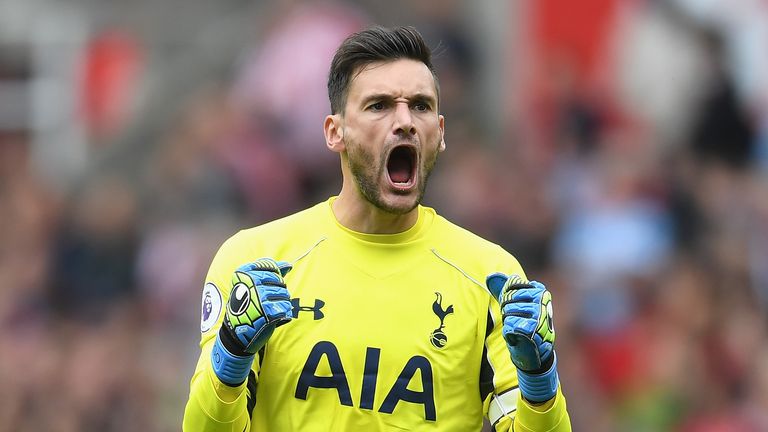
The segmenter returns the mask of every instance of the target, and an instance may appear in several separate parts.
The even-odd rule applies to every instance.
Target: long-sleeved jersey
[[[203,291],[200,352],[184,417],[184,431],[287,431],[400,430],[461,431],[480,430],[484,416],[499,430],[535,431],[571,430],[562,392],[544,406],[533,407],[520,396],[515,369],[501,333],[499,306],[483,285],[488,274],[495,272],[525,274],[516,259],[503,249],[445,220],[428,207],[420,206],[417,223],[408,231],[390,235],[366,234],[348,230],[334,218],[331,199],[283,219],[237,233],[222,245],[211,265]],[[240,265],[262,257],[291,262],[294,268],[285,278],[293,307],[293,321],[276,329],[264,348],[257,354],[248,380],[236,388],[220,382],[211,367],[210,352],[225,311],[233,271]]]

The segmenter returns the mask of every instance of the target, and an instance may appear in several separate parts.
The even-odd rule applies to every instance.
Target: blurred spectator
[[[705,162],[709,161],[723,163],[736,168],[742,168],[748,165],[755,155],[755,138],[752,125],[745,112],[743,105],[739,103],[736,91],[725,64],[725,55],[723,43],[720,35],[713,31],[705,31],[703,37],[711,73],[711,78],[704,99],[694,120],[690,143],[692,149],[697,157]]]
[[[267,149],[237,147],[234,157],[254,159],[267,156],[274,161],[270,164],[262,164],[254,169],[246,165],[238,164],[233,167],[243,179],[252,180],[247,172],[270,170],[278,173],[284,169],[297,169],[308,200],[322,199],[327,193],[319,186],[335,173],[337,158],[325,148],[322,127],[323,120],[330,110],[326,88],[327,71],[335,49],[349,34],[361,30],[366,20],[363,15],[348,5],[333,1],[305,2],[287,1],[278,7],[261,42],[244,58],[233,87],[233,97],[237,106],[242,108],[248,116],[247,121],[255,123],[248,129],[260,135],[250,137],[249,145],[255,147],[270,147],[278,151],[279,155],[270,155]],[[260,183],[248,181],[242,188],[249,192],[248,199],[258,202],[263,200],[250,194],[251,185]],[[279,189],[278,182],[272,189]]]
[[[51,192],[35,175],[30,163],[30,148],[29,133],[21,131],[11,132],[0,131],[0,239],[0,293],[5,300],[0,303],[0,321],[23,311],[34,312],[34,308],[45,307],[45,284],[50,270],[48,252],[52,245],[51,237],[57,217],[58,203],[55,196]]]
[[[633,278],[650,278],[656,275],[670,254],[672,245],[670,241],[671,227],[665,208],[651,196],[647,196],[645,188],[649,180],[645,176],[652,173],[638,156],[638,149],[611,142],[602,144],[604,149],[596,156],[587,160],[584,194],[573,194],[571,179],[562,177],[563,197],[568,200],[562,208],[569,210],[562,218],[554,252],[558,265],[579,277],[571,282],[572,287],[583,290],[582,316],[592,329],[620,326],[635,313],[630,283]]]
[[[83,56],[80,88],[82,92],[80,106],[82,120],[91,138],[99,144],[107,143],[124,127],[135,105],[135,95],[144,53],[135,37],[129,32],[110,29],[95,36],[90,40]]]
[[[229,147],[229,140],[243,128],[242,118],[228,103],[219,85],[203,88],[187,98],[182,110],[164,133],[163,137],[153,150],[153,156],[142,170],[144,175],[141,182],[143,201],[143,217],[152,225],[156,224],[186,222],[198,222],[221,217],[226,218],[244,212],[244,191],[236,184],[238,171],[229,168],[235,158],[250,166],[260,163],[259,159],[244,155]],[[244,188],[252,185],[240,185]]]
[[[135,301],[136,290],[134,266],[138,242],[137,233],[137,197],[132,187],[119,177],[107,176],[88,183],[84,189],[72,202],[59,229],[53,249],[53,259],[50,279],[52,304],[55,310],[65,316],[89,322],[105,320],[114,312],[113,307],[124,301]]]

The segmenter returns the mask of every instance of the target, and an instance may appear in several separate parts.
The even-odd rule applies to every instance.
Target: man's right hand
[[[276,327],[289,322],[292,318],[292,307],[289,294],[283,278],[291,269],[290,263],[277,262],[269,258],[263,258],[239,267],[234,273],[232,280],[232,287],[224,318],[212,351],[211,356],[214,371],[223,383],[236,386],[244,382],[248,375],[255,354],[264,346]]]

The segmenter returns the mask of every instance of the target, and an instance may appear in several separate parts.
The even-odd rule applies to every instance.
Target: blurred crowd
[[[436,167],[424,202],[448,218],[505,247],[521,261],[529,277],[544,282],[554,294],[560,374],[576,431],[768,431],[768,68],[754,53],[768,53],[768,7],[751,1],[711,2],[702,10],[685,1],[614,0],[517,2],[501,7],[510,27],[482,33],[467,12],[473,2],[420,1],[390,8],[373,1],[357,3],[285,1],[256,7],[259,18],[237,59],[222,58],[224,72],[201,78],[161,106],[168,111],[158,123],[152,97],[130,98],[151,80],[161,87],[184,77],[150,75],[153,63],[172,60],[152,55],[151,40],[140,41],[138,31],[102,32],[85,73],[89,98],[79,118],[88,156],[75,176],[55,177],[42,164],[35,128],[0,120],[0,431],[178,431],[198,351],[200,294],[208,264],[220,243],[234,232],[305,208],[340,190],[339,160],[324,148],[321,123],[328,110],[325,76],[334,48],[348,34],[372,22],[415,25],[440,52],[435,61],[440,78],[447,147]],[[0,83],[34,75],[26,56],[0,43]],[[485,93],[489,56],[505,58],[507,76],[495,88],[498,94]],[[479,35],[503,34],[497,53]],[[725,19],[715,4],[722,4],[730,13]]]

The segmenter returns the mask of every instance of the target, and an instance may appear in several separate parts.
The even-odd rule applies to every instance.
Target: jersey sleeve
[[[565,398],[559,388],[555,398],[541,405],[533,405],[523,398],[518,386],[517,371],[511,360],[510,354],[502,335],[503,324],[499,304],[489,296],[489,303],[485,344],[481,368],[481,392],[484,384],[488,390],[483,392],[484,400],[483,410],[495,432],[512,431],[518,432],[539,431],[571,431],[570,421],[566,408]],[[515,273],[526,278],[524,271],[516,260],[512,257],[512,263],[505,266],[507,274]]]
[[[183,431],[232,431],[241,432],[250,428],[250,417],[255,399],[255,391],[259,362],[258,355],[254,362],[253,369],[245,383],[237,387],[232,387],[220,381],[213,370],[210,358],[213,345],[224,315],[225,308],[230,294],[232,272],[248,260],[248,254],[236,235],[226,241],[221,247],[214,258],[208,272],[203,290],[203,297],[201,313],[201,352],[190,385],[190,392],[184,415]]]

